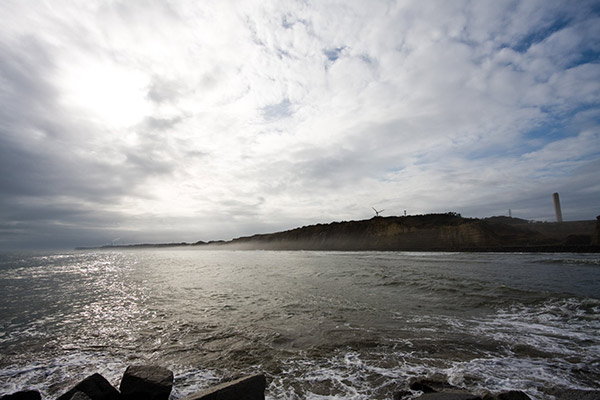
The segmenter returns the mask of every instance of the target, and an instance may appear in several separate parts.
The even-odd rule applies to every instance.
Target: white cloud
[[[7,227],[23,222],[25,214],[36,215],[21,232],[60,231],[71,241],[78,227],[87,229],[81,240],[119,237],[129,241],[161,240],[160,231],[169,232],[169,241],[214,239],[337,219],[369,218],[373,204],[392,213],[450,211],[481,217],[509,209],[520,210],[525,218],[549,218],[544,198],[558,189],[573,193],[573,204],[562,192],[564,213],[574,219],[593,218],[597,213],[598,179],[591,171],[599,159],[598,120],[600,70],[598,66],[598,17],[589,1],[574,6],[558,1],[486,2],[349,1],[305,2],[196,2],[180,0],[171,2],[105,1],[98,2],[2,3],[0,12],[13,16],[0,26],[0,46],[4,56],[0,63],[0,141],[2,152],[0,189],[7,205],[0,217]]]

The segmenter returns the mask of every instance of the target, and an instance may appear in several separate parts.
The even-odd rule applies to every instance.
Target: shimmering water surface
[[[139,251],[106,251],[51,254],[0,254],[0,394],[33,387],[52,399],[65,390],[69,382],[99,371],[117,386],[126,365],[143,362],[158,363],[175,371],[176,379],[173,400],[233,376],[260,371],[268,375],[268,399],[388,399],[412,377],[436,376],[472,390],[523,390],[535,399],[553,398],[546,391],[553,386],[583,389],[600,389],[600,259],[598,255],[558,254],[316,252],[211,251],[195,249],[154,249]]]

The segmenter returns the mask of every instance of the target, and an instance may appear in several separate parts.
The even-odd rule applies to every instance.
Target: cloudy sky
[[[600,5],[599,1],[370,1],[160,0],[36,1],[2,0],[0,10],[0,248],[59,247],[121,243],[212,240],[282,230],[315,223],[371,218],[373,206],[393,215],[454,211],[470,217],[503,215],[553,221],[552,193],[559,191],[565,220],[594,219],[600,212]]]

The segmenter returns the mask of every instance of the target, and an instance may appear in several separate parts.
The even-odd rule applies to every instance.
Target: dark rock
[[[70,390],[56,399],[59,400],[69,400],[78,392],[82,392],[92,400],[120,400],[120,394],[104,377],[97,373],[95,373],[80,382]]]
[[[600,400],[600,391],[594,390],[590,391],[586,390],[570,389],[566,389],[552,388],[548,390],[547,389],[547,393],[553,396],[558,400]]]
[[[89,396],[88,397],[85,393],[78,391],[74,393],[70,400],[91,400]]]
[[[519,391],[511,391],[507,392],[501,393],[496,396],[498,400],[531,400],[531,399],[528,395],[523,392]]]
[[[123,398],[130,400],[168,400],[173,384],[173,372],[165,368],[158,366],[142,365],[136,366],[129,366],[126,370],[120,384],[120,390]]]
[[[41,400],[41,396],[39,392],[34,390],[28,390],[26,391],[22,391],[7,395],[0,397],[0,400]]]
[[[438,392],[432,388],[429,384],[425,383],[425,381],[416,381],[410,385],[410,389],[413,390],[417,391],[421,391],[425,393],[431,393]]]
[[[410,384],[410,390],[421,391],[425,393],[444,392],[451,392],[456,391],[463,392],[463,390],[450,384],[446,382],[441,380],[429,379],[420,379]]]
[[[261,374],[257,374],[218,385],[205,391],[194,394],[187,397],[183,400],[265,400],[264,393],[266,385],[266,380],[265,376]]]
[[[481,397],[472,394],[466,393],[435,392],[437,393],[425,393],[416,399],[423,400],[481,400]]]
[[[413,394],[409,391],[403,390],[404,391],[399,391],[394,393],[393,396],[393,400],[402,400],[407,398]]]

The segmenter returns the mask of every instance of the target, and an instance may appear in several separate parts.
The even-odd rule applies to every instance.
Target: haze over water
[[[268,377],[267,399],[388,399],[412,377],[436,376],[472,390],[522,390],[535,399],[551,398],[548,388],[600,389],[600,260],[596,254],[520,254],[472,253],[211,251],[191,249],[155,249],[135,251],[72,252],[57,254],[5,254],[0,257],[0,394],[33,387],[52,399],[66,389],[65,381],[100,372],[116,385],[128,364],[147,362],[164,365],[175,371],[174,400],[233,375],[263,371]]]

